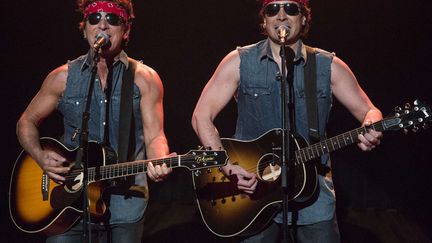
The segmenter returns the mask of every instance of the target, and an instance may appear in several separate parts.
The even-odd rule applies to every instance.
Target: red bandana
[[[304,5],[308,4],[309,0],[291,0],[293,1]],[[279,0],[263,0],[263,6],[264,6],[272,2],[277,1]]]
[[[85,20],[88,16],[90,14],[98,12],[102,12],[113,13],[121,17],[126,24],[128,22],[130,17],[125,9],[121,7],[121,6],[114,2],[108,1],[97,1],[92,3],[87,6],[84,12],[84,18]]]

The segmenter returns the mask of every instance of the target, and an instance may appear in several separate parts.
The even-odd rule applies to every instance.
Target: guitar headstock
[[[228,158],[227,154],[225,150],[191,150],[186,154],[182,156],[182,161],[181,163],[183,167],[187,167],[190,170],[197,170],[223,166],[227,164]]]
[[[425,129],[428,128],[428,124],[426,124],[432,120],[431,114],[432,115],[431,109],[427,105],[423,103],[416,99],[412,104],[407,103],[403,108],[399,107],[395,107],[395,113],[391,116],[387,118],[383,121],[384,130],[397,130],[402,129],[406,132],[409,130],[416,132],[420,126]]]

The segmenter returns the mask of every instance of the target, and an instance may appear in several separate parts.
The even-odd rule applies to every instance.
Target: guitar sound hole
[[[258,175],[262,181],[267,182],[272,182],[276,181],[279,177],[281,173],[281,169],[280,165],[279,156],[276,155],[272,153],[268,153],[268,154],[263,155],[259,161],[258,166]]]

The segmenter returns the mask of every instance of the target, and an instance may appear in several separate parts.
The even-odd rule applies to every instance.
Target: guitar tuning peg
[[[412,103],[417,106],[420,104],[420,101],[417,99]]]
[[[396,111],[394,112],[399,112],[403,109],[401,107],[397,106],[396,106],[394,110]]]
[[[410,109],[411,108],[411,104],[407,103],[404,105],[405,110],[406,109]]]
[[[412,132],[416,133],[419,129],[417,126],[414,126],[411,128]]]

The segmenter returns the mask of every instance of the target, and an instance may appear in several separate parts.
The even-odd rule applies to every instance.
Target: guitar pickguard
[[[83,173],[79,173],[76,177],[69,181],[66,181],[65,185],[63,186],[65,191],[69,193],[75,193],[82,189],[83,183]]]
[[[281,173],[281,168],[278,162],[280,157],[276,155],[277,154],[269,153],[263,156],[260,160],[258,164],[257,172],[258,178],[265,182],[272,182],[276,181],[279,177]]]

